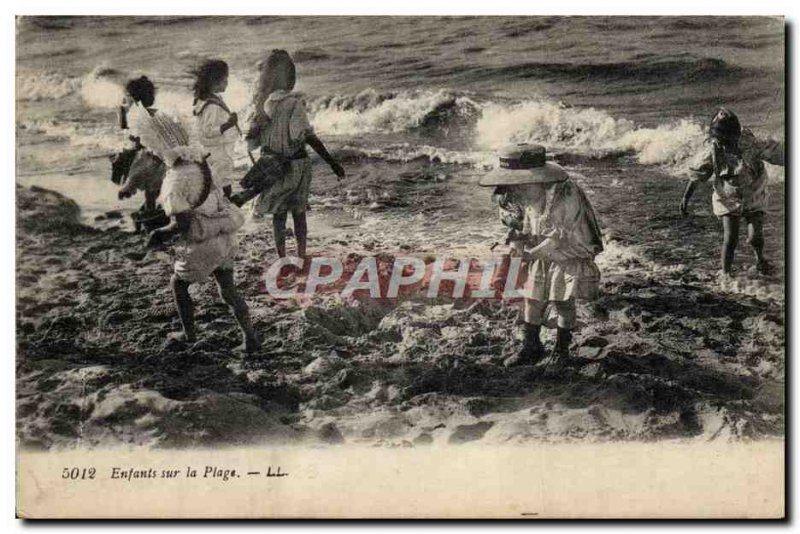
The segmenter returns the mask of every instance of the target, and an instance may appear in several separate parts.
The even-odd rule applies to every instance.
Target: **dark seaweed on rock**
[[[80,221],[81,210],[76,202],[56,192],[34,186],[29,189],[17,185],[16,191],[17,209],[17,229],[29,232],[63,232],[84,228]]]

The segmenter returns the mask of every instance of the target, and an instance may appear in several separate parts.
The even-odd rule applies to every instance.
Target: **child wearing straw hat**
[[[601,231],[591,204],[582,190],[559,165],[546,161],[545,147],[536,145],[520,144],[507,147],[500,154],[500,165],[481,179],[478,185],[495,188],[493,197],[500,207],[501,222],[511,229],[511,250],[528,261],[528,279],[523,290],[524,302],[524,342],[519,352],[503,361],[506,366],[542,364],[546,367],[560,367],[568,362],[572,331],[576,324],[576,300],[592,300],[598,294],[600,273],[593,258],[603,250]],[[539,337],[548,304],[553,304],[558,314],[556,343],[548,356]]]
[[[214,275],[220,295],[236,319],[243,336],[243,343],[234,350],[241,352],[255,352],[260,346],[251,321],[247,305],[235,288],[233,270],[236,247],[235,232],[244,224],[244,218],[238,208],[232,205],[214,183],[202,148],[189,146],[188,136],[180,124],[161,114],[150,116],[143,107],[136,105],[130,109],[129,118],[139,132],[147,149],[162,159],[167,168],[159,197],[165,213],[173,219],[167,226],[155,230],[150,236],[147,246],[156,246],[164,243],[168,238],[178,237],[175,249],[176,259],[171,284],[176,305],[182,326],[182,332],[170,334],[168,342],[194,342],[196,338],[193,304],[188,288],[192,283],[201,282]]]

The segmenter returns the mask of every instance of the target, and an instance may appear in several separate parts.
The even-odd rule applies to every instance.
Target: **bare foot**
[[[765,260],[757,263],[756,267],[756,271],[760,274],[765,275],[770,275],[774,273],[774,268],[772,264]]]
[[[735,279],[735,274],[731,271],[725,271],[721,270],[717,272],[717,277],[718,281],[723,283],[727,281],[731,281]]]
[[[248,354],[256,352],[261,348],[261,342],[256,338],[252,338],[246,340],[240,345],[234,348],[232,352],[239,354]]]
[[[165,345],[169,345],[178,343],[183,344],[192,343],[196,341],[196,336],[193,334],[187,334],[184,330],[179,332],[173,332],[167,335],[166,341]]]

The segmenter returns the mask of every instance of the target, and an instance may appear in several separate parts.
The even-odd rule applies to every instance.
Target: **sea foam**
[[[50,100],[62,98],[74,92],[79,85],[79,80],[51,72],[43,72],[35,70],[18,70],[16,74],[16,100],[24,101],[29,100],[33,101]]]
[[[313,116],[315,128],[321,132],[334,135],[354,135],[370,133],[399,133],[423,126],[432,113],[447,105],[457,116],[460,112],[467,113],[470,107],[477,107],[476,103],[466,96],[459,96],[445,90],[432,91],[427,90],[400,92],[396,94],[385,94],[369,89],[353,96],[337,96],[329,98],[318,98],[309,101],[309,110]]]

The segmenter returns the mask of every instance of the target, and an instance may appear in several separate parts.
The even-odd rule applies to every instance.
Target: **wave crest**
[[[21,101],[29,101],[52,100],[62,98],[75,92],[79,85],[79,80],[56,73],[52,72],[45,72],[34,70],[22,70],[17,72],[16,77],[16,100]]]
[[[476,120],[479,113],[479,105],[468,97],[457,95],[447,90],[431,91],[413,91],[393,93],[379,93],[371,88],[355,95],[350,95],[319,98],[309,102],[309,110],[313,115],[314,127],[324,133],[336,135],[353,135],[367,133],[398,133],[422,128],[441,131],[452,127],[460,122],[467,124]]]
[[[579,109],[548,102],[527,101],[519,104],[511,105],[490,104],[484,107],[482,115],[476,126],[477,143],[492,150],[511,143],[533,143],[542,144],[555,149],[598,154],[633,153],[642,164],[681,164],[699,149],[705,137],[701,125],[688,120],[682,120],[652,128],[638,128],[631,120],[615,118],[606,112],[592,108]]]

